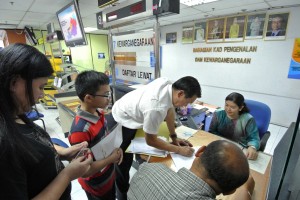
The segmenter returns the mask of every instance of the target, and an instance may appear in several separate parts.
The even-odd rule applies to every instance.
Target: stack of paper
[[[264,174],[270,161],[271,157],[270,155],[265,154],[262,152],[258,152],[258,156],[256,160],[248,160],[249,165],[250,169],[254,170],[262,174]]]
[[[199,146],[195,146],[197,147],[193,147],[195,151],[193,155],[194,156],[188,157],[186,157],[179,154],[173,153],[170,154],[173,161],[175,165],[176,169],[176,171],[177,171],[182,168],[184,167],[188,169],[190,169],[195,158],[195,155],[196,151],[201,147]]]
[[[192,129],[183,125],[181,126],[180,126],[176,128],[176,132],[178,137],[179,138],[187,140],[188,139],[195,134],[198,130]]]
[[[134,138],[131,142],[131,144],[128,150],[132,153],[136,153],[143,154],[160,157],[166,157],[168,153],[167,151],[157,149],[146,144],[145,138],[137,137],[139,138]],[[167,140],[163,137],[160,137],[158,138],[162,139],[166,141]]]

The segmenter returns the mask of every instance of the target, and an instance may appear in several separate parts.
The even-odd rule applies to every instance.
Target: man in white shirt
[[[145,133],[145,138],[148,145],[159,149],[177,153],[186,156],[192,156],[194,151],[191,144],[184,140],[177,138],[174,120],[175,118],[174,107],[178,107],[187,106],[189,103],[193,103],[196,99],[201,97],[201,88],[199,82],[193,77],[187,76],[178,80],[173,84],[166,78],[159,78],[141,88],[135,90],[125,95],[115,103],[112,109],[112,114],[115,120],[122,125],[123,143],[120,145],[124,152],[125,152],[138,129],[142,128]],[[117,166],[117,177],[116,181],[117,185],[117,196],[118,200],[127,199],[126,193],[127,193],[129,186],[129,172],[133,159],[133,154],[125,153],[121,165]],[[165,119],[169,130],[169,132],[173,142],[171,144],[160,139],[157,136],[158,129],[160,125]]]

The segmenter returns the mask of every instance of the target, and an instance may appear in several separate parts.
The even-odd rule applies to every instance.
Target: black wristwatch
[[[176,139],[177,137],[177,135],[178,134],[174,133],[169,135],[171,139]]]

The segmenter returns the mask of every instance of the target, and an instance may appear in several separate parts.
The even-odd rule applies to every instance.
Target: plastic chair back
[[[56,138],[51,138],[52,143],[62,147],[68,148],[70,146],[64,142],[60,139]]]
[[[252,100],[245,100],[246,106],[249,108],[250,112],[249,112],[254,118],[256,122],[259,131],[259,135],[261,139],[263,136],[268,130],[269,125],[271,117],[271,110],[268,105],[264,104],[264,103]]]
[[[43,125],[44,130],[46,130],[46,128],[44,120],[42,119],[44,116],[43,114],[39,112],[35,109],[32,109],[32,110],[26,113],[26,116],[32,121],[41,120]]]
[[[213,114],[209,114],[207,117],[206,115],[205,122],[204,130],[207,132],[209,131],[209,128],[212,120]]]

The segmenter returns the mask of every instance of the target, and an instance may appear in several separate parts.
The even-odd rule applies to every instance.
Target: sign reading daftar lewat
[[[143,67],[135,66],[135,67],[123,65],[119,65],[117,66],[116,67],[116,78],[118,79],[130,81],[138,83],[145,84],[154,79],[154,72],[153,68],[149,67]]]

